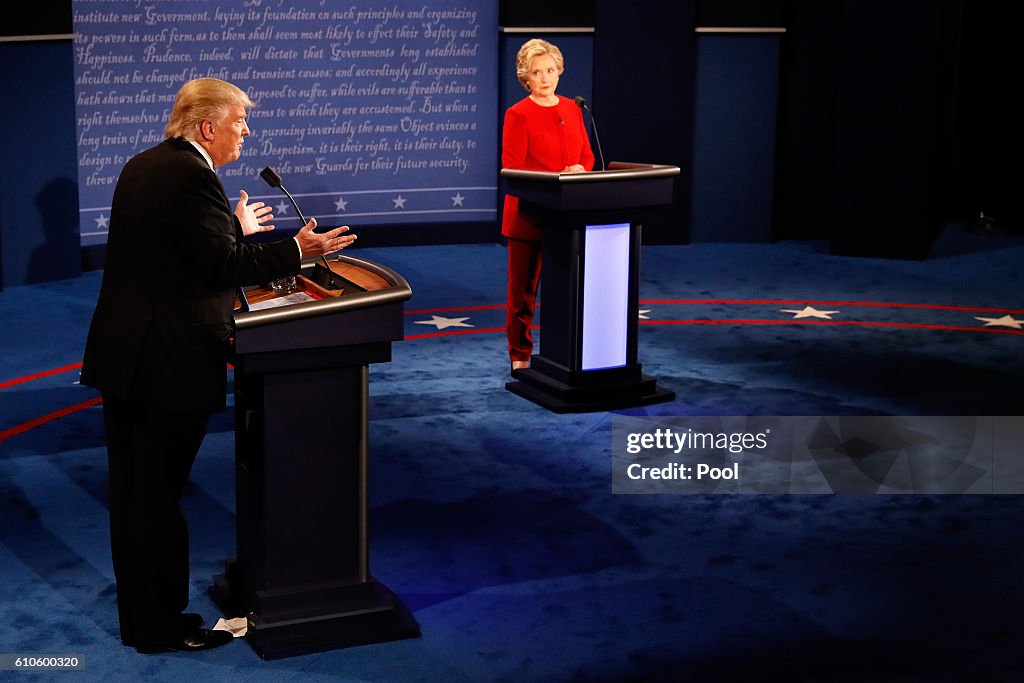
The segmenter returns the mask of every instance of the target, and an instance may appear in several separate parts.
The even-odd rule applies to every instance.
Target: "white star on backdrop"
[[[467,317],[453,318],[442,317],[444,316],[431,315],[432,320],[415,321],[415,324],[434,325],[439,331],[451,327],[458,327],[471,328],[475,326],[464,322],[470,318]]]
[[[463,206],[463,202],[465,198],[459,193],[455,194],[457,195],[451,197],[452,203],[453,201],[453,206]]]
[[[638,319],[641,319],[646,320],[650,318],[646,314],[650,313],[651,309],[640,309],[639,312]]]
[[[400,195],[398,197],[392,200],[394,204],[394,209],[405,209],[405,203],[406,199]]]
[[[97,229],[105,229],[109,227],[109,219],[105,215],[101,213],[99,217],[95,219]]]
[[[998,318],[975,317],[975,319],[986,323],[984,327],[995,326],[1002,326],[1017,329],[1022,329],[1022,324],[1024,320],[1017,320],[1008,314]]]
[[[334,202],[335,206],[335,209],[342,212],[346,211],[347,201],[340,197]]]
[[[781,312],[791,313],[794,314],[794,319],[807,318],[817,318],[831,320],[831,316],[840,312],[838,311],[824,311],[818,310],[810,306],[805,306],[802,310],[781,309]]]
[[[288,205],[282,200],[280,204],[275,207],[278,215],[282,215],[287,212]]]

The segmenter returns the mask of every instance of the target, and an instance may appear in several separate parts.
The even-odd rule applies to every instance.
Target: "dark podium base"
[[[259,596],[279,608],[293,602],[297,609],[290,612],[286,609],[275,612],[272,616],[250,612],[246,614],[233,595],[228,575],[232,572],[229,564],[228,573],[214,576],[214,584],[208,593],[227,615],[246,616],[248,623],[246,641],[263,660],[272,660],[348,647],[420,637],[420,629],[411,612],[398,597],[383,585],[374,580],[329,591],[332,597],[330,604],[309,610],[309,595],[293,595]]]
[[[506,389],[555,413],[591,412],[626,408],[670,401],[675,398],[675,393],[657,386],[656,379],[642,374],[638,365],[628,368],[579,372],[568,372],[563,368],[541,357],[534,356],[531,368],[513,371],[514,381],[506,383]]]

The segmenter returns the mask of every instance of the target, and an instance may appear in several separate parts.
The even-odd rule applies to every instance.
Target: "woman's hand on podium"
[[[315,218],[311,218],[307,224],[297,232],[296,237],[303,257],[318,257],[338,251],[351,245],[358,237],[354,234],[342,234],[350,230],[348,226],[339,227],[324,233],[314,233],[317,224]]]
[[[266,225],[273,219],[272,208],[263,202],[256,202],[248,205],[248,195],[243,189],[240,193],[240,199],[233,212],[240,222],[244,236],[275,229],[275,225]]]
[[[563,169],[562,173],[569,173],[586,172],[586,168],[582,165],[578,164],[567,166]]]

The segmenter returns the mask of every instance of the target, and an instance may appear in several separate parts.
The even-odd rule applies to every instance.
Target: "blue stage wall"
[[[4,64],[5,103],[0,109],[0,156],[3,160],[0,170],[0,288],[75,277],[81,270],[78,222],[72,63],[71,39],[58,40],[16,39],[0,44],[0,64]]]
[[[770,242],[773,238],[773,210],[779,70],[782,34],[743,34],[699,35],[697,43],[697,67],[693,143],[691,237],[692,242]]]
[[[669,3],[628,3],[617,0],[596,0],[593,109],[599,124],[602,144],[607,161],[618,161],[678,165],[682,171],[674,183],[675,204],[653,209],[643,223],[643,238],[646,243],[683,243],[689,241],[690,181],[693,171],[693,129],[696,49],[695,26],[696,0],[681,0]]]
[[[237,83],[258,105],[249,115],[252,133],[241,160],[219,171],[230,196],[242,189],[276,205],[277,227],[298,229],[300,222],[289,205],[257,177],[268,164],[278,171],[307,216],[316,216],[322,224],[358,224],[361,236],[372,236],[373,226],[448,223],[495,220],[497,168],[497,2],[482,0],[357,0],[344,4],[307,0],[288,0],[278,3],[200,3],[178,0],[142,5],[133,0],[112,0],[101,4],[74,0],[76,99],[83,246],[105,242],[112,190],[121,167],[130,156],[159,142],[176,90],[188,79],[211,76]]]
[[[499,2],[415,3],[225,2],[75,1],[76,44],[1,44],[8,104],[0,114],[8,134],[0,144],[7,167],[0,175],[0,287],[75,275],[78,226],[59,207],[80,207],[86,267],[102,266],[105,197],[124,158],[158,140],[173,91],[187,75],[226,75],[261,97],[252,120],[254,133],[243,160],[223,170],[229,192],[246,189],[283,207],[279,230],[298,227],[290,207],[254,176],[265,165],[276,165],[308,214],[332,224],[352,223],[366,245],[497,240],[499,131],[503,109],[521,95],[509,59],[525,34],[498,33]],[[679,164],[675,203],[644,224],[645,242],[827,238],[841,252],[907,256],[919,253],[943,218],[944,207],[992,206],[1013,215],[1017,172],[1010,162],[992,163],[993,149],[1013,159],[1012,116],[989,99],[1005,80],[1007,60],[958,56],[959,20],[960,0],[909,3],[895,13],[883,2],[832,5],[804,0],[772,4],[767,23],[787,26],[778,58],[778,97],[754,98],[761,90],[737,88],[725,69],[707,70],[713,59],[728,68],[732,53],[694,35],[697,22],[736,26],[744,18],[707,16],[725,5],[713,2],[637,3],[595,0],[587,13],[594,35],[552,37],[571,53],[561,92],[586,95],[598,117],[607,158]],[[729,91],[736,111],[769,111],[778,102],[777,130],[755,121],[760,133],[744,126],[743,116],[707,117]],[[759,195],[755,212],[722,201],[731,190],[728,175],[741,172],[747,189]],[[442,95],[418,89],[451,86],[445,75],[415,76],[431,46],[413,40],[435,40],[431,64],[455,70],[455,85]],[[521,16],[541,24],[565,8],[508,2]],[[729,139],[724,123],[740,134],[747,147],[719,155],[714,139]],[[389,175],[407,151],[429,165]],[[691,221],[702,216],[720,219],[732,232],[705,230]],[[424,108],[428,94],[443,111],[398,111],[413,98]],[[329,62],[337,95],[315,77],[321,62]],[[375,113],[336,113],[338,106],[382,106]],[[763,224],[769,191],[774,220],[769,238]],[[68,27],[46,28],[50,33],[70,33],[72,0],[65,0]],[[438,130],[449,121],[478,127],[475,131]],[[51,215],[44,216],[37,201],[46,186]],[[974,44],[988,44],[988,30],[974,29]],[[368,50],[348,59],[334,49]],[[763,173],[749,175],[752,159]],[[317,165],[321,156],[338,169]],[[586,25],[569,19],[558,26]]]

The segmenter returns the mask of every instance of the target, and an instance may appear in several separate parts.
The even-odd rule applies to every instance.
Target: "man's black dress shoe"
[[[179,617],[182,630],[184,631],[188,631],[202,627],[204,620],[201,615],[194,613],[182,613]]]
[[[140,645],[135,648],[139,653],[148,654],[172,652],[193,652],[215,648],[225,645],[235,639],[230,632],[225,631],[196,628],[188,631],[177,640],[151,645]]]
[[[199,629],[203,626],[204,620],[200,614],[192,613],[182,613],[178,615],[179,632],[189,632],[195,629]],[[122,643],[126,646],[131,647],[135,647],[134,639],[122,638]]]

